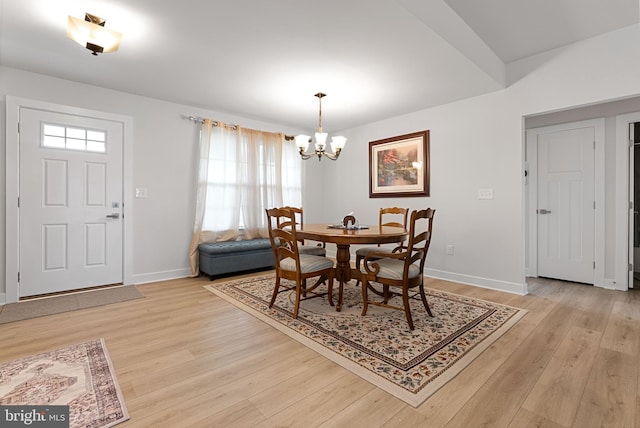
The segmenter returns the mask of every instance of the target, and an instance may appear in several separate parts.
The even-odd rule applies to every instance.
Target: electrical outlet
[[[446,250],[447,255],[454,255],[454,245],[447,245]]]
[[[493,199],[493,189],[491,188],[486,188],[482,189],[478,189],[478,199],[486,200],[490,200]]]

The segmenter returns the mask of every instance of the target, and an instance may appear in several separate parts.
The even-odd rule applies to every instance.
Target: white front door
[[[31,296],[123,282],[123,123],[95,118],[20,107],[19,244],[19,297]]]
[[[594,280],[595,259],[594,250],[595,224],[594,219],[595,206],[594,185],[595,157],[595,127],[580,127],[537,134],[538,190],[537,212],[538,232],[538,252],[537,256],[539,276],[592,284]]]

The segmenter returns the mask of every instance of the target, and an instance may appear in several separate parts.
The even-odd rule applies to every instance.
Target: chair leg
[[[368,291],[367,293],[368,286],[368,282],[366,278],[367,277],[362,277],[362,289],[363,305],[363,309],[361,315],[361,316],[365,316],[367,312],[368,306]]]
[[[414,326],[410,310],[409,301],[408,289],[405,285],[403,288],[402,298],[403,297],[404,308],[406,317],[410,330],[414,330]]]
[[[361,269],[361,263],[363,259],[364,258],[356,254],[356,259],[355,264],[356,268],[360,273]],[[356,282],[356,287],[360,284],[360,280],[358,278]]]
[[[276,279],[273,293],[269,304],[269,308],[273,308],[272,307],[276,299],[280,285],[280,277],[276,275]]]
[[[300,297],[301,293],[302,285],[300,281],[296,281],[296,293],[294,306],[293,317],[295,319],[297,319],[300,301]]]
[[[429,304],[428,304],[424,290],[423,284],[420,284],[419,289],[422,301],[425,308],[429,316],[433,317]]]
[[[333,294],[332,296],[333,290],[333,285],[334,279],[333,275],[331,275],[327,278],[329,279],[328,288],[328,298],[330,305],[330,306],[334,306],[333,299]]]

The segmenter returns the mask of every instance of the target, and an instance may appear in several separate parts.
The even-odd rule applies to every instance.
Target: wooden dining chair
[[[393,207],[385,207],[379,209],[379,226],[389,226],[407,228],[407,222],[409,210],[408,208]],[[362,261],[366,256],[373,252],[379,252],[383,251],[379,243],[377,246],[371,246],[358,248],[356,251],[356,259],[355,263],[358,270],[360,270]],[[399,242],[397,247],[393,251],[399,250],[402,246],[402,242]],[[389,250],[390,253],[393,250]]]
[[[325,244],[323,243],[315,245],[305,244],[305,239],[299,239],[299,243],[298,248],[300,254],[307,254],[321,256],[326,256],[326,251]],[[296,226],[301,227],[304,225],[303,210],[301,207],[295,207],[287,206],[282,208],[291,210],[294,213]],[[287,221],[279,226],[285,227],[290,223]]]
[[[363,307],[362,316],[366,315],[369,304],[400,310],[404,310],[410,330],[414,329],[410,308],[410,299],[414,299],[418,294],[428,314],[433,316],[424,291],[424,277],[423,273],[425,261],[431,240],[435,210],[430,208],[423,210],[414,210],[411,214],[409,239],[407,245],[399,251],[393,253],[377,252],[372,252],[363,259],[362,282]],[[369,299],[368,290],[371,282],[383,284],[383,292],[382,301],[373,301]],[[390,291],[391,287],[400,289],[403,303],[402,307],[390,304],[389,300],[395,294]],[[411,295],[408,295],[411,289],[419,289]]]
[[[275,259],[276,269],[276,278],[273,293],[268,307],[272,307],[279,293],[294,290],[295,296],[293,318],[297,318],[301,300],[327,295],[329,303],[333,306],[332,294],[334,275],[334,262],[326,257],[299,253],[299,241],[296,235],[296,223],[295,212],[289,208],[274,208],[266,210],[268,230]],[[314,285],[307,287],[307,278],[318,277],[328,280],[327,291],[322,293],[315,291],[325,282],[318,280]],[[292,286],[282,282],[283,278],[294,282]]]

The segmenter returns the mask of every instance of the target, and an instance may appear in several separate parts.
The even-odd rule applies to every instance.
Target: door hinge
[[[594,139],[593,144],[593,148],[595,151],[596,147],[596,142]]]
[[[17,207],[20,208],[20,197],[16,198],[18,199],[17,202]]]
[[[17,131],[19,135],[20,133],[20,122],[18,122],[17,125]]]
[[[633,270],[633,266],[630,262],[628,265],[628,271],[631,272]]]
[[[593,201],[593,208],[595,211],[596,207],[596,201]]]
[[[593,265],[593,269],[597,268],[596,267],[596,263],[594,260]]]
[[[17,275],[18,285],[20,282],[20,272],[19,271]]]

